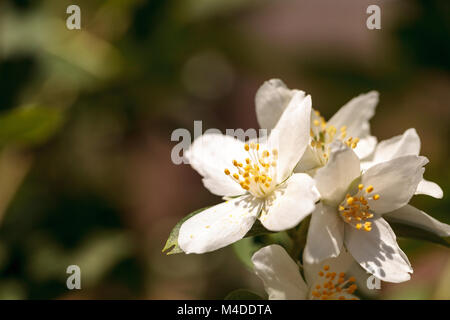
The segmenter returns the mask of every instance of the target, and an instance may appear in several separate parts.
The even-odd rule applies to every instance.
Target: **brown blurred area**
[[[289,87],[303,90],[312,96],[313,106],[328,119],[346,102],[356,95],[373,90],[380,91],[380,103],[371,124],[372,133],[381,141],[415,127],[422,140],[421,153],[429,158],[425,178],[439,183],[444,191],[444,199],[438,200],[423,196],[416,196],[412,203],[445,223],[450,223],[448,194],[450,190],[449,147],[450,102],[448,2],[444,1],[371,1],[362,0],[270,1],[239,0],[227,1],[87,1],[78,1],[82,12],[82,30],[68,31],[64,25],[66,1],[6,1],[0,7],[0,69],[2,116],[30,104],[57,109],[63,119],[44,141],[20,137],[12,142],[4,138],[0,162],[0,175],[6,177],[0,185],[0,287],[0,298],[58,298],[221,299],[234,289],[247,288],[264,295],[262,285],[253,273],[235,257],[232,247],[203,255],[165,255],[161,251],[172,228],[182,217],[197,209],[221,202],[203,187],[200,176],[188,165],[175,165],[171,159],[171,150],[178,143],[170,140],[176,128],[187,128],[193,135],[194,121],[202,120],[203,129],[258,128],[253,97],[261,83],[271,78],[281,78]],[[401,298],[450,299],[450,262],[448,249],[424,242],[400,239],[400,244],[409,256],[415,272],[410,283],[383,285],[380,299]],[[86,277],[82,290],[70,291],[65,288],[65,266],[78,263]],[[371,3],[381,6],[381,30],[368,30],[366,9]]]

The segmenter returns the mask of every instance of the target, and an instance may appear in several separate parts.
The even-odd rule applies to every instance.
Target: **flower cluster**
[[[369,120],[373,117],[378,100],[378,93],[373,91],[350,100],[328,122],[312,105],[311,97],[300,90],[290,89],[280,80],[273,79],[264,83],[257,92],[255,99],[257,118],[261,128],[268,129],[268,137],[245,142],[226,135],[206,134],[196,139],[185,155],[194,169],[202,175],[204,186],[214,194],[223,197],[224,202],[197,213],[182,223],[178,235],[178,246],[186,253],[204,253],[230,245],[246,236],[258,220],[269,233],[294,229],[308,216],[306,241],[301,257],[289,255],[281,246],[273,244],[258,250],[252,258],[256,274],[262,279],[270,299],[358,299],[354,294],[357,288],[356,279],[345,275],[352,265],[358,265],[378,279],[389,282],[401,282],[409,280],[413,271],[406,255],[397,244],[396,237],[388,221],[393,221],[424,230],[441,237],[450,237],[450,226],[436,220],[408,203],[415,194],[423,194],[442,199],[443,193],[438,184],[422,179],[428,159],[420,155],[420,139],[414,129],[409,129],[401,135],[378,143],[376,138],[370,134]],[[303,277],[299,271],[299,265],[303,270]]]

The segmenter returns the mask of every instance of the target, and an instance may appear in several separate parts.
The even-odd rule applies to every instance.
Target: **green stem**
[[[301,261],[301,259],[300,258],[306,244],[307,234],[308,229],[310,221],[310,216],[309,216],[303,220],[300,225],[288,231],[288,234],[292,240],[293,244],[291,249],[290,252],[291,257],[296,261]]]

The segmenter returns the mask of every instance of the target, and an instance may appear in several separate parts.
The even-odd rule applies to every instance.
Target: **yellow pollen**
[[[356,192],[353,196],[349,194],[346,195],[344,200],[338,205],[338,211],[345,222],[349,224],[358,230],[371,231],[372,229],[371,222],[366,220],[373,218],[373,214],[370,212],[370,208],[368,204],[368,200],[374,199],[375,200],[379,199],[379,195],[375,195],[372,197],[368,194],[374,190],[372,185],[368,186],[365,190],[363,184],[359,184]]]
[[[338,128],[326,122],[325,118],[314,112],[312,116],[310,132],[311,140],[310,144],[314,151],[315,157],[321,165],[319,166],[324,166],[329,161],[330,147],[331,143],[336,139],[340,140],[344,143],[349,147],[354,148],[357,146],[359,139],[355,137],[347,138],[347,128],[345,125]],[[338,131],[340,133],[337,135]]]
[[[224,169],[224,173],[231,176],[232,179],[241,186],[241,188],[249,192],[256,197],[263,198],[270,194],[273,190],[273,186],[271,182],[276,179],[277,170],[276,169],[278,156],[278,152],[275,148],[271,153],[267,150],[260,150],[260,144],[252,142],[243,146],[249,156],[245,160],[245,164],[235,159],[231,161],[235,168],[234,173],[227,168]]]
[[[330,265],[324,265],[322,271],[319,271],[319,276],[323,277],[325,275],[325,277],[318,281],[319,283],[316,282],[312,289],[310,293],[312,299],[331,300],[346,300],[345,296],[341,293],[353,293],[358,287],[354,284],[355,280],[352,276],[351,278],[345,279],[345,273],[343,272],[337,273],[332,270],[331,269]],[[340,275],[337,279],[336,275]]]

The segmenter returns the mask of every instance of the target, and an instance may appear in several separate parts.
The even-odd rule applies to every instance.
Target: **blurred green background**
[[[422,154],[430,158],[425,177],[440,184],[444,191],[444,199],[438,200],[423,196],[415,196],[412,203],[445,223],[450,223],[449,109],[450,93],[450,2],[446,0],[383,1],[365,0],[266,1],[262,0],[79,0],[73,1],[1,0],[0,8],[0,299],[132,299],[220,299],[236,288],[249,288],[263,295],[262,283],[235,256],[231,247],[204,255],[164,255],[161,250],[171,229],[180,218],[197,209],[221,201],[203,188],[199,175],[187,165],[173,165],[170,151],[177,143],[170,140],[172,131],[179,127],[193,131],[194,120],[203,120],[203,129],[257,128],[253,97],[262,82],[274,77],[283,79],[289,87],[302,89],[312,95],[314,107],[328,118],[350,98],[373,89],[380,91],[381,97],[372,125],[372,132],[381,140],[400,134],[410,127],[416,128],[422,140]],[[415,271],[410,282],[397,285],[382,284],[381,299],[400,298],[450,299],[450,257],[448,249],[419,241],[400,239],[400,244],[409,256]],[[65,25],[66,9],[72,3],[81,7],[81,30],[68,30]],[[381,6],[381,30],[367,30],[366,9],[371,3]],[[82,290],[68,290],[66,268],[72,264],[80,265]]]

